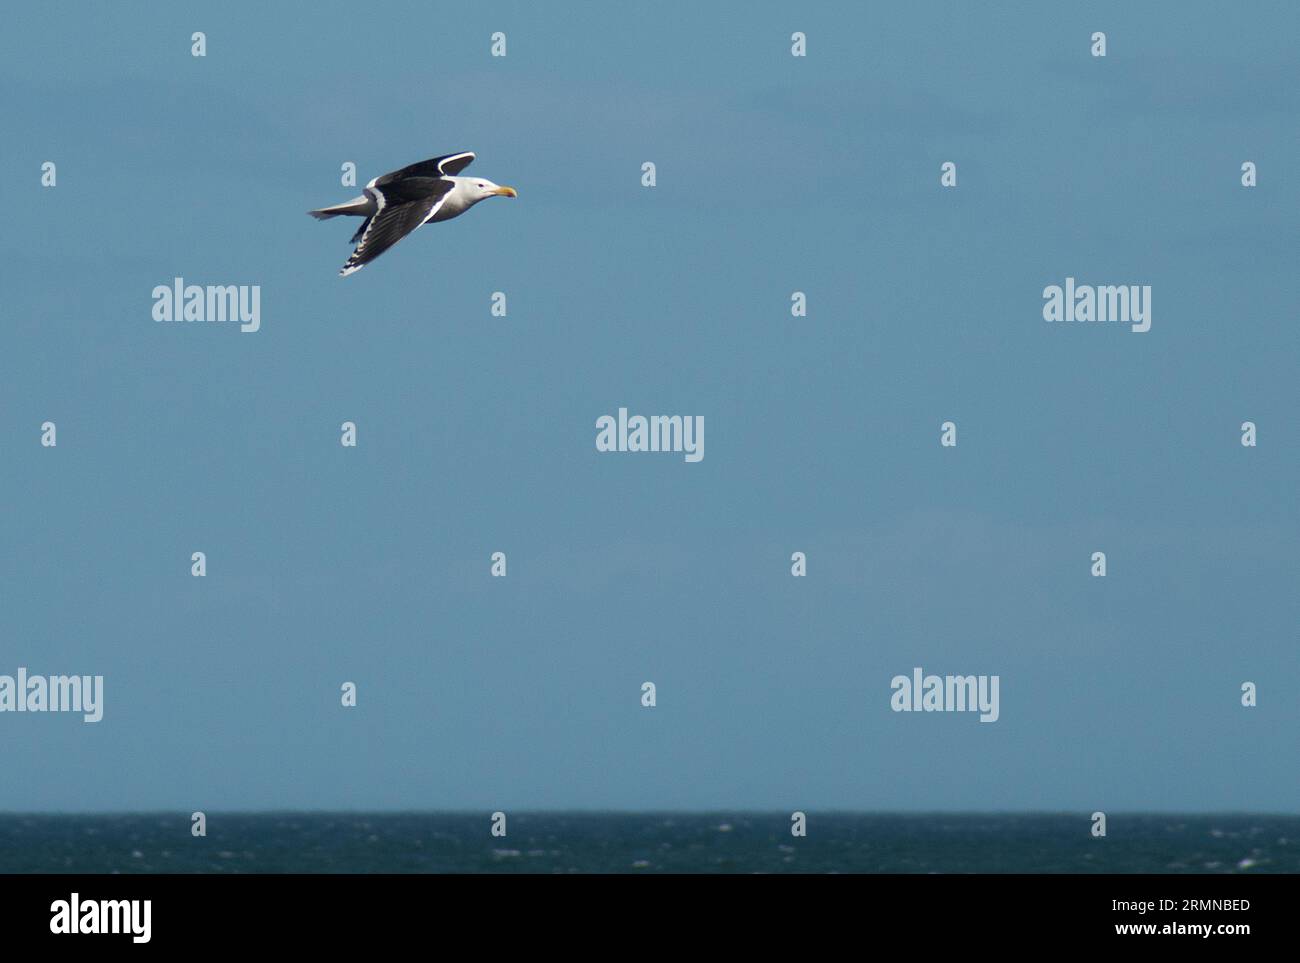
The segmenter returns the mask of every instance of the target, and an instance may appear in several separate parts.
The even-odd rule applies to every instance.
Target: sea
[[[206,813],[206,836],[192,836],[190,814],[161,813],[77,815],[0,814],[0,872],[11,873],[921,873],[1300,873],[1300,815],[1108,814],[1105,837],[1093,837],[1088,814],[964,814],[806,813],[806,836],[793,836],[791,813],[680,813],[508,812],[503,836],[493,836],[491,813]]]

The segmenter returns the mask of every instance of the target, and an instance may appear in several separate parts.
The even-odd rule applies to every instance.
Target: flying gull
[[[350,241],[358,244],[339,273],[344,277],[357,271],[423,224],[447,220],[456,217],[480,201],[493,196],[517,197],[517,191],[482,178],[456,176],[476,158],[474,152],[463,152],[429,159],[373,179],[366,186],[362,195],[345,203],[307,212],[321,220],[343,215],[365,217],[364,221]]]

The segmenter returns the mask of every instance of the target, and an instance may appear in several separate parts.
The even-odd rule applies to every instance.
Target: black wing
[[[399,183],[368,188],[376,197],[380,209],[363,224],[358,233],[360,242],[341,270],[339,275],[346,276],[360,269],[418,227],[441,205],[454,183],[440,178],[408,178]]]
[[[474,152],[462,152],[453,154],[445,155],[416,163],[396,171],[384,175],[376,179],[373,186],[380,187],[411,178],[426,178],[444,176],[455,176],[475,159]]]

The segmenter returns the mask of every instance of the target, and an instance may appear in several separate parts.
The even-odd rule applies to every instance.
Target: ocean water
[[[1086,814],[893,814],[809,813],[807,837],[793,838],[789,813],[528,813],[508,814],[506,837],[492,837],[487,813],[323,813],[209,814],[205,839],[191,836],[188,814],[54,815],[0,814],[0,873],[266,873],[644,873],[933,873],[1236,873],[1300,872],[1300,816],[1109,814],[1106,839],[1092,838]]]

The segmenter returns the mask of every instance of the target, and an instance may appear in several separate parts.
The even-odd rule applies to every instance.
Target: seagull
[[[423,224],[453,219],[479,202],[493,196],[518,197],[514,189],[480,178],[458,176],[475,158],[474,152],[460,152],[423,161],[373,179],[367,184],[362,195],[344,203],[307,212],[320,221],[342,215],[365,217],[365,221],[350,240],[358,245],[339,273],[343,278],[357,271]]]

